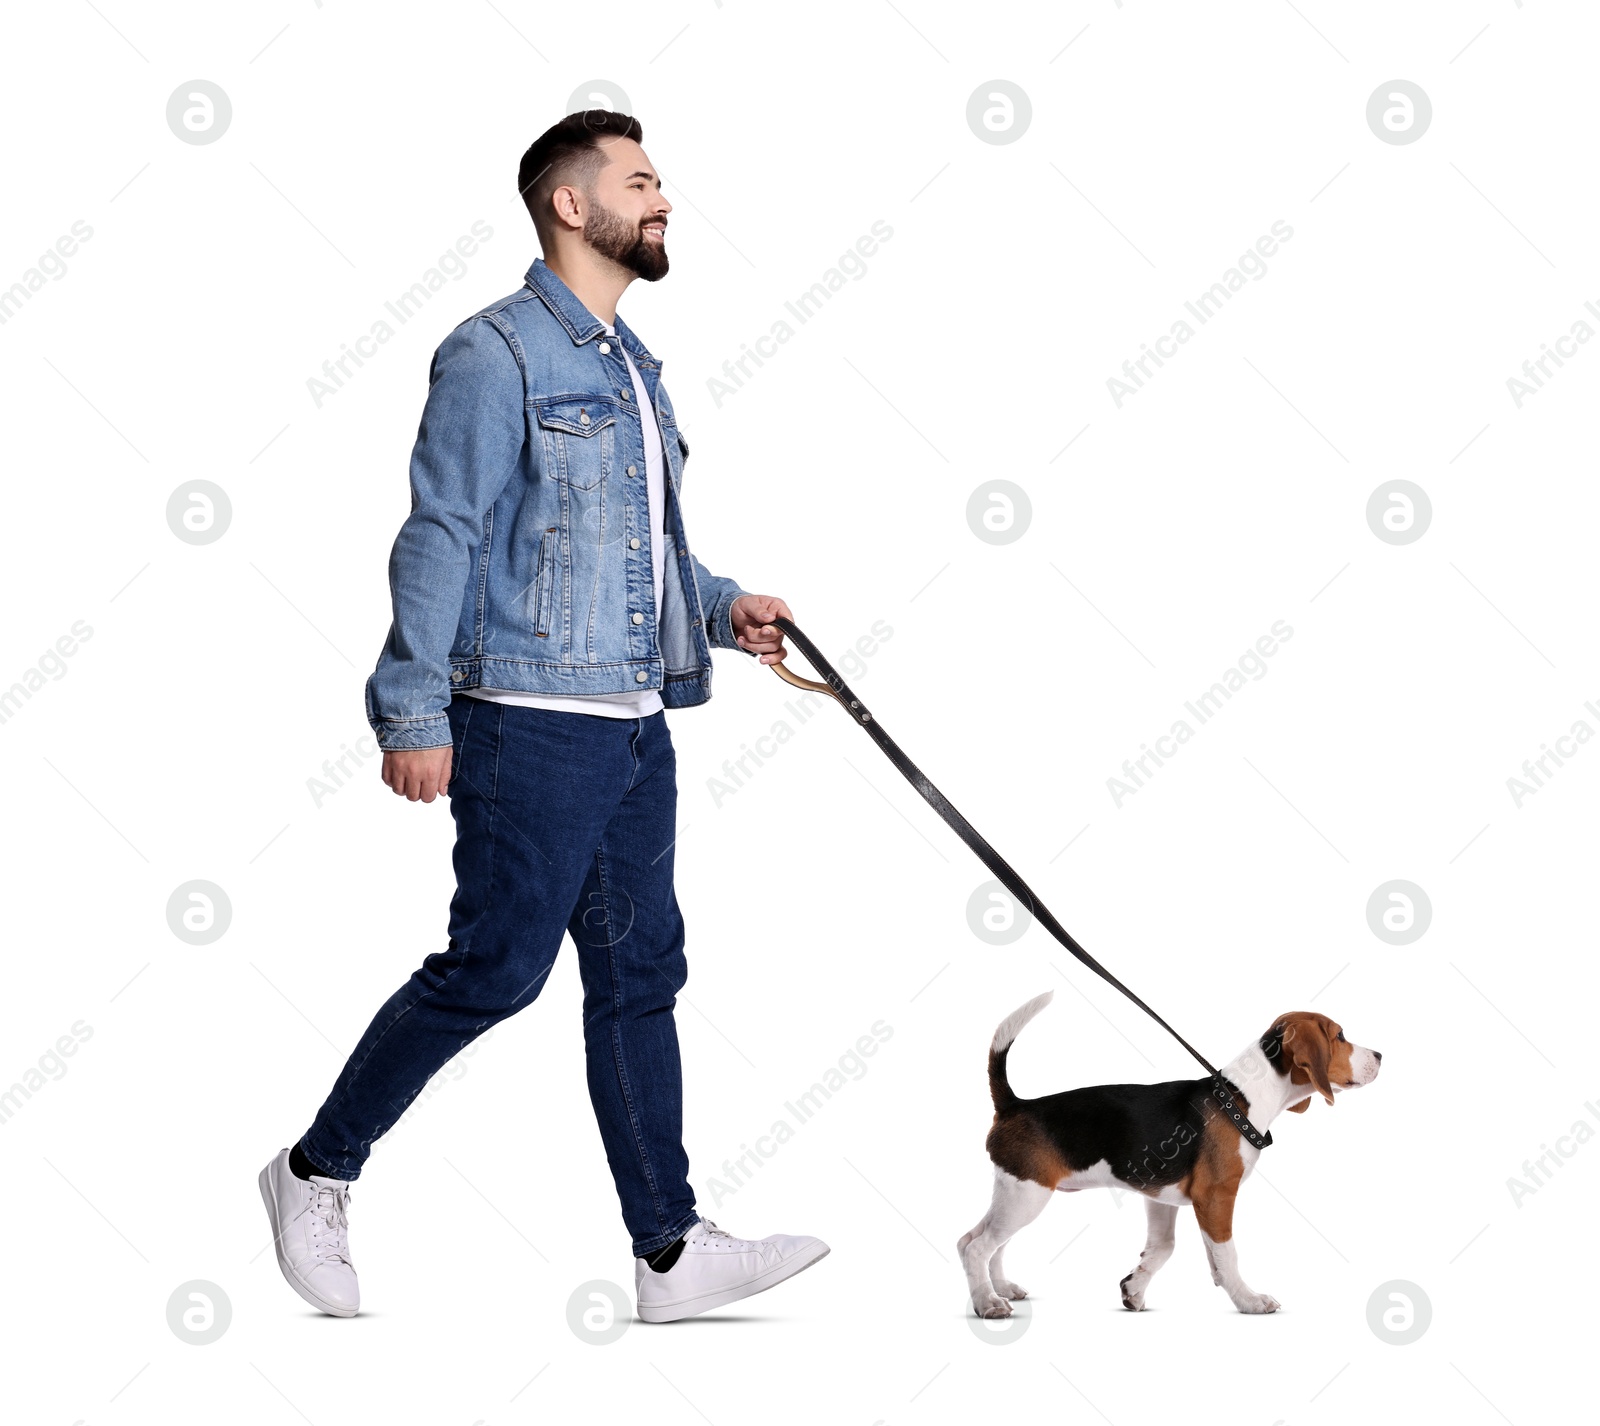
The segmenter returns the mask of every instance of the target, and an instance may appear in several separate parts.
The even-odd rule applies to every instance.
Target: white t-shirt
[[[632,382],[644,437],[649,528],[658,633],[663,600],[666,541],[664,530],[664,459],[659,429],[649,395],[631,356],[619,342]],[[662,711],[664,705],[657,689],[598,695],[547,695],[489,688],[465,690],[471,696],[491,701],[619,718],[643,717]],[[604,326],[607,337],[616,337],[613,325]]]

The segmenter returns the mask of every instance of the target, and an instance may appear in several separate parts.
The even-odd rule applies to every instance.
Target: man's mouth
[[[643,227],[642,231],[645,236],[657,241],[664,241],[664,224],[650,224]]]

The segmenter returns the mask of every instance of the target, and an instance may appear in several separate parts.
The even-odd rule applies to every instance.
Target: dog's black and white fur
[[[1053,998],[1049,991],[1019,1008],[996,1029],[989,1053],[990,1086],[996,1113],[986,1144],[996,1172],[993,1199],[987,1215],[957,1243],[976,1313],[984,1318],[1007,1317],[1026,1291],[1004,1277],[1001,1255],[1007,1242],[1042,1212],[1053,1192],[1115,1186],[1142,1193],[1147,1199],[1148,1237],[1138,1265],[1120,1283],[1124,1307],[1142,1311],[1149,1281],[1172,1254],[1177,1213],[1181,1206],[1194,1207],[1214,1279],[1242,1313],[1271,1313],[1281,1305],[1272,1296],[1252,1290],[1240,1276],[1232,1228],[1235,1194],[1260,1154],[1216,1106],[1211,1079],[1093,1086],[1032,1099],[1015,1096],[1006,1077],[1007,1054],[1018,1033]],[[1331,1105],[1337,1092],[1374,1081],[1382,1054],[1348,1043],[1339,1025],[1317,1012],[1292,1012],[1279,1016],[1262,1036],[1223,1069],[1241,1108],[1261,1132],[1283,1111],[1304,1112],[1317,1092]]]

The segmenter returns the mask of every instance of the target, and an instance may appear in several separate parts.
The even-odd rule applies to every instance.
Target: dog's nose
[[[1381,1052],[1374,1051],[1372,1053],[1375,1061],[1381,1063],[1383,1057]]]

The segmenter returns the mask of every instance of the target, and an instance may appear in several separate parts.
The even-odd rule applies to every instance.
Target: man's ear
[[[1286,1029],[1284,1047],[1292,1067],[1290,1081],[1298,1083],[1292,1070],[1301,1070],[1317,1092],[1321,1093],[1329,1105],[1334,1104],[1334,1094],[1327,1074],[1330,1050],[1326,1035],[1315,1023],[1300,1019]]]
[[[1309,1096],[1306,1098],[1292,1105],[1288,1106],[1288,1112],[1303,1113],[1308,1109],[1311,1101]]]

